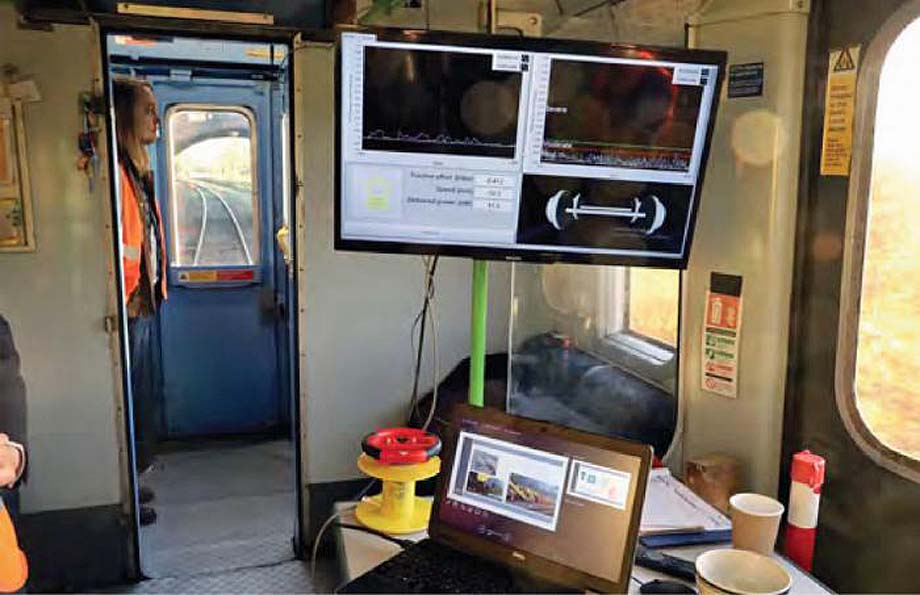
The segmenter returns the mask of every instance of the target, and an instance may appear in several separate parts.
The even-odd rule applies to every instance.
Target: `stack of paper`
[[[653,535],[695,533],[718,533],[719,538],[730,537],[731,523],[730,519],[690,490],[687,486],[671,475],[667,468],[651,470],[640,526],[640,535],[646,536]]]

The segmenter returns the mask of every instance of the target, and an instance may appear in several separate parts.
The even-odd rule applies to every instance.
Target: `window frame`
[[[169,244],[172,249],[169,260],[170,270],[221,269],[249,269],[258,270],[262,265],[262,242],[261,238],[262,216],[259,170],[259,155],[257,121],[255,113],[249,107],[241,105],[228,105],[208,103],[176,103],[166,110],[164,120],[166,135],[167,201],[169,212]],[[176,180],[174,176],[174,148],[171,124],[173,117],[180,112],[225,112],[236,113],[245,117],[249,125],[250,159],[252,186],[251,198],[253,209],[253,242],[251,254],[252,263],[246,264],[218,264],[214,265],[192,264],[179,264],[177,261],[180,249],[178,231],[178,210],[176,206]]]
[[[920,0],[913,0],[896,11],[880,29],[863,54],[858,72],[856,107],[853,135],[853,151],[848,189],[846,226],[842,267],[835,372],[835,397],[837,408],[848,434],[862,451],[876,464],[909,480],[920,482],[920,461],[883,444],[866,424],[858,410],[856,387],[856,366],[859,336],[859,325],[871,190],[876,117],[881,70],[891,47],[907,26],[920,18]]]
[[[630,327],[630,272],[633,267],[619,266],[607,266],[600,269],[599,296],[599,313],[598,338],[604,343],[623,348],[644,358],[652,365],[665,366],[671,363],[677,353],[678,346],[665,343],[656,338],[637,332]],[[682,279],[678,270],[679,279],[677,300],[678,328],[680,323],[680,286]],[[659,354],[664,350],[671,355],[663,359]]]
[[[596,330],[596,349],[604,358],[621,364],[643,379],[673,394],[679,403],[679,358],[681,308],[683,275],[678,271],[679,279],[677,302],[678,318],[677,346],[671,346],[653,338],[629,329],[629,272],[631,267],[619,266],[603,266],[598,269],[599,280],[597,300],[598,324]],[[662,352],[668,353],[670,357],[662,358]]]

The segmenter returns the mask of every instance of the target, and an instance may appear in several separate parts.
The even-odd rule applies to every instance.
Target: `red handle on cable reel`
[[[362,449],[364,453],[384,464],[403,464],[424,463],[441,452],[441,440],[435,435],[419,429],[407,428],[392,428],[379,430],[365,437],[362,442]]]

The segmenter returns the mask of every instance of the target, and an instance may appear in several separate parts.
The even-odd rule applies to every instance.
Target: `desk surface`
[[[367,533],[336,527],[334,533],[344,580],[349,581],[361,575],[382,562],[399,553],[399,546]],[[828,589],[809,575],[781,556],[774,556],[788,570],[793,579],[790,595],[821,594],[832,593]],[[635,566],[632,573],[632,580],[629,587],[629,593],[639,593],[640,584],[656,579],[679,580],[660,573]],[[718,546],[709,545],[667,548],[663,552],[689,560],[693,560],[703,552],[720,547],[730,547],[726,544]],[[340,523],[353,523],[357,522],[354,516],[354,503],[337,503],[335,509],[340,515]],[[423,539],[427,536],[425,532],[400,537],[416,541]]]

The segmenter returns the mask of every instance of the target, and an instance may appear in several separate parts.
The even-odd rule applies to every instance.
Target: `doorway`
[[[160,122],[158,138],[149,147],[153,193],[159,206],[165,256],[158,273],[166,283],[168,297],[151,317],[149,353],[128,352],[129,368],[150,364],[152,388],[142,404],[128,385],[131,436],[142,422],[155,438],[153,464],[144,470],[132,465],[140,572],[148,578],[184,577],[279,563],[294,559],[298,530],[296,385],[291,354],[297,342],[291,305],[296,298],[286,232],[290,225],[288,44],[111,33],[104,36],[110,81],[126,78],[142,81],[152,90]]]

